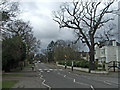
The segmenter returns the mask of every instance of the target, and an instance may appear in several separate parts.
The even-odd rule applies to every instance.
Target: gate
[[[120,62],[116,61],[111,61],[105,64],[108,64],[108,69],[109,71],[112,67],[114,72],[116,71],[116,67],[118,69],[120,69]]]

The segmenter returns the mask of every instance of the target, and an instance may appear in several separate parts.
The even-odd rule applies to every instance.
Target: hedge
[[[72,65],[72,61],[74,62],[74,67],[80,67],[85,68],[89,68],[89,61],[83,60],[66,60],[67,61],[63,60],[60,60],[59,59],[58,64],[65,65],[65,61],[67,65],[67,66],[71,66]],[[97,64],[95,64],[97,69],[97,67],[101,67],[101,65]]]

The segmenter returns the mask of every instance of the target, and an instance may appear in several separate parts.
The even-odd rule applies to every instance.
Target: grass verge
[[[19,77],[23,76],[23,74],[13,73],[3,73],[2,76],[5,77],[18,77],[21,76]]]
[[[17,80],[3,80],[2,83],[2,88],[11,88],[19,81]]]
[[[25,67],[29,68],[32,68],[33,64],[29,64]]]

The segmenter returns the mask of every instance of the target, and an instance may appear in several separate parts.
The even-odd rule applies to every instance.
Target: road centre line
[[[74,83],[80,84],[88,86],[92,88],[92,90],[95,90],[92,85],[91,85],[84,83],[76,82],[76,79],[68,77],[69,76],[65,75],[58,73],[58,74],[63,76],[69,79],[72,79]],[[77,76],[78,76],[78,75],[77,74]]]
[[[66,77],[66,75],[63,76]]]
[[[115,82],[111,81],[104,81],[106,82],[116,84],[118,87],[119,84]]]
[[[72,81],[75,82],[75,79]]]
[[[94,79],[92,79],[82,75],[81,77],[83,77],[87,79],[97,81],[102,82],[109,85],[113,85],[111,84],[112,82],[106,81]],[[77,76],[80,76],[76,74],[74,74]],[[116,84],[118,83],[113,82],[115,84]],[[116,86],[117,86],[118,85],[116,85]]]
[[[103,82],[107,84],[109,85],[113,85],[112,84],[106,81]]]
[[[51,71],[46,71],[49,72]]]

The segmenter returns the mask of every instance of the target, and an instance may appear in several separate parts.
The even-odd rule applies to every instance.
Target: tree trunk
[[[95,60],[94,55],[94,49],[91,49],[90,51],[90,55],[89,68],[89,72],[90,74],[91,70],[95,70],[95,67],[94,58]]]
[[[95,62],[94,64],[95,59],[94,61],[95,58],[94,55],[95,57],[94,52],[94,38],[92,34],[90,40],[91,38],[91,45],[89,49],[90,51],[90,55],[89,68],[89,73],[91,73],[91,70],[95,70]]]

